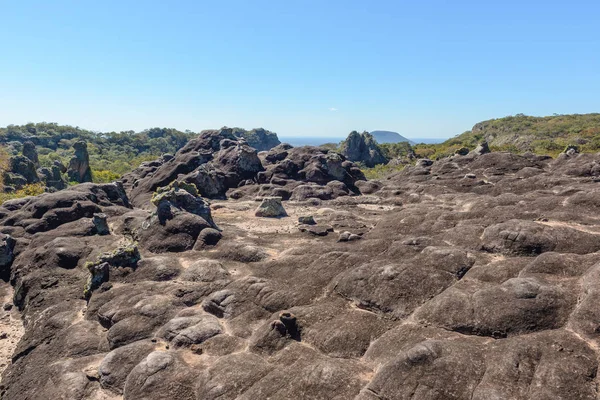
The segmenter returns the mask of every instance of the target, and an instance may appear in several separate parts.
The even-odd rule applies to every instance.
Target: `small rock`
[[[472,173],[467,173],[469,174],[466,174],[464,178],[473,179],[477,178],[476,177],[476,175]]]
[[[102,213],[94,213],[93,216],[92,221],[96,229],[98,235],[107,235],[110,233],[106,214]]]
[[[352,232],[344,231],[346,232],[342,232],[339,237],[338,242],[345,242],[352,241],[356,240],[361,239],[361,236],[356,234],[350,233]]]
[[[301,216],[297,219],[300,224],[311,225],[316,225],[316,221],[315,221],[313,216]]]
[[[97,367],[96,367],[91,366],[83,370],[88,380],[93,381],[99,381],[100,379],[100,374]]]
[[[333,232],[333,228],[331,226],[325,225],[299,225],[298,228],[301,232],[307,232],[313,235],[318,236],[326,236],[329,232]]]
[[[3,310],[8,311],[9,311],[13,308],[13,304],[11,303],[5,303],[3,306]]]
[[[261,203],[255,212],[255,216],[260,217],[264,217],[275,218],[288,216],[282,204],[282,197],[264,197]]]
[[[298,339],[300,334],[300,330],[298,325],[296,316],[290,312],[284,311],[279,314],[279,320],[284,326],[290,336],[295,339]],[[277,329],[281,334],[281,328],[276,325],[279,325],[275,323],[271,325],[274,329]]]
[[[5,332],[1,332],[0,335],[0,339],[6,339],[8,336],[9,335]]]
[[[204,228],[200,233],[197,240],[196,247],[201,246],[213,246],[217,244],[222,237],[222,233],[217,230],[212,228]]]
[[[203,354],[203,349],[201,344],[193,344],[190,346],[190,350],[195,354],[199,355]]]

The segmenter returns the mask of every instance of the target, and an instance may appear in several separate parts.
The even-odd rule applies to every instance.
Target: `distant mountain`
[[[399,134],[400,133],[389,131],[378,130],[374,131],[369,132],[375,139],[379,144],[388,143],[393,143],[408,142],[411,144],[415,144],[415,143]]]

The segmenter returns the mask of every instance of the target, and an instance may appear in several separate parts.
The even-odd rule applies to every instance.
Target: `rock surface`
[[[368,167],[373,167],[378,164],[384,164],[389,161],[383,154],[372,135],[367,132],[360,133],[354,131],[349,134],[346,140],[341,143],[341,152],[348,160],[356,162],[362,162]]]
[[[69,181],[81,183],[88,182],[92,182],[92,174],[89,163],[89,154],[87,150],[87,143],[84,141],[78,141],[73,146],[75,153],[74,157],[71,158],[67,171]]]
[[[2,398],[135,399],[252,399],[275,398],[346,399],[598,399],[600,270],[599,155],[583,154],[562,155],[554,160],[545,157],[499,153],[457,155],[437,161],[423,160],[379,182],[359,181],[366,194],[340,196],[359,179],[354,165],[335,153],[280,145],[260,157],[262,170],[256,173],[255,154],[238,141],[221,137],[227,132],[214,132],[199,138],[180,154],[143,166],[121,184],[81,184],[53,193],[5,202],[0,209],[0,263],[6,282],[0,285],[0,298],[11,318],[0,318],[0,328],[7,330],[0,355],[7,356],[0,389]],[[222,179],[227,193],[290,187],[299,200],[283,200],[289,218],[254,218],[256,202],[245,198],[208,201],[185,180],[202,164],[215,170],[215,179]],[[298,224],[299,217],[314,216],[315,225]],[[22,320],[21,329],[6,324]]]
[[[201,196],[212,199],[277,196],[287,200],[293,196],[297,199],[320,198],[332,199],[341,196],[360,193],[354,184],[357,180],[365,179],[359,168],[339,154],[318,148],[309,146],[294,148],[286,144],[277,145],[268,152],[259,156],[256,150],[248,145],[245,140],[239,139],[229,127],[218,130],[203,131],[197,138],[192,140],[172,157],[167,159],[163,158],[142,164],[139,168],[124,176],[123,182],[135,206],[143,207],[156,189],[176,179],[195,184]],[[294,191],[303,184],[311,184],[310,191],[298,189],[301,193],[294,195]]]

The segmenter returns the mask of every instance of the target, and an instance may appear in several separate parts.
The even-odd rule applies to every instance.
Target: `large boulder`
[[[84,141],[78,141],[73,146],[75,153],[74,157],[70,160],[67,172],[70,181],[81,183],[88,182],[92,182],[92,174],[89,162],[89,154],[87,148],[87,143]]]
[[[35,144],[31,141],[27,141],[23,143],[23,152],[22,150],[23,155],[33,162],[36,167],[39,167],[39,160],[38,155]]]
[[[27,157],[18,155],[10,158],[10,171],[13,173],[23,177],[27,183],[36,183],[41,180],[37,174],[34,162]]]
[[[348,160],[356,162],[362,162],[368,167],[373,167],[378,164],[384,164],[389,161],[383,154],[372,135],[367,132],[360,134],[356,131],[352,131],[347,138],[341,145],[341,152]]]
[[[155,253],[184,251],[192,249],[201,231],[208,228],[219,230],[212,218],[209,204],[199,195],[195,185],[175,181],[170,185],[160,189],[153,195],[152,202],[156,207],[156,211],[143,222],[135,235],[145,248]]]

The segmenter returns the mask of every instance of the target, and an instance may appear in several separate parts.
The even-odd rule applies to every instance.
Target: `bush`
[[[95,170],[97,171],[93,171],[93,182],[98,183],[108,183],[113,182],[119,179],[120,179],[121,175],[115,172],[108,170]]]
[[[10,193],[0,193],[0,204],[6,202],[4,201],[31,196],[36,196],[41,194],[45,192],[45,187],[43,183],[36,183],[34,184],[27,184],[22,188],[14,192]]]
[[[381,179],[393,173],[403,170],[405,166],[401,164],[397,165],[391,165],[381,164],[371,168],[361,168],[361,170],[367,179]]]

